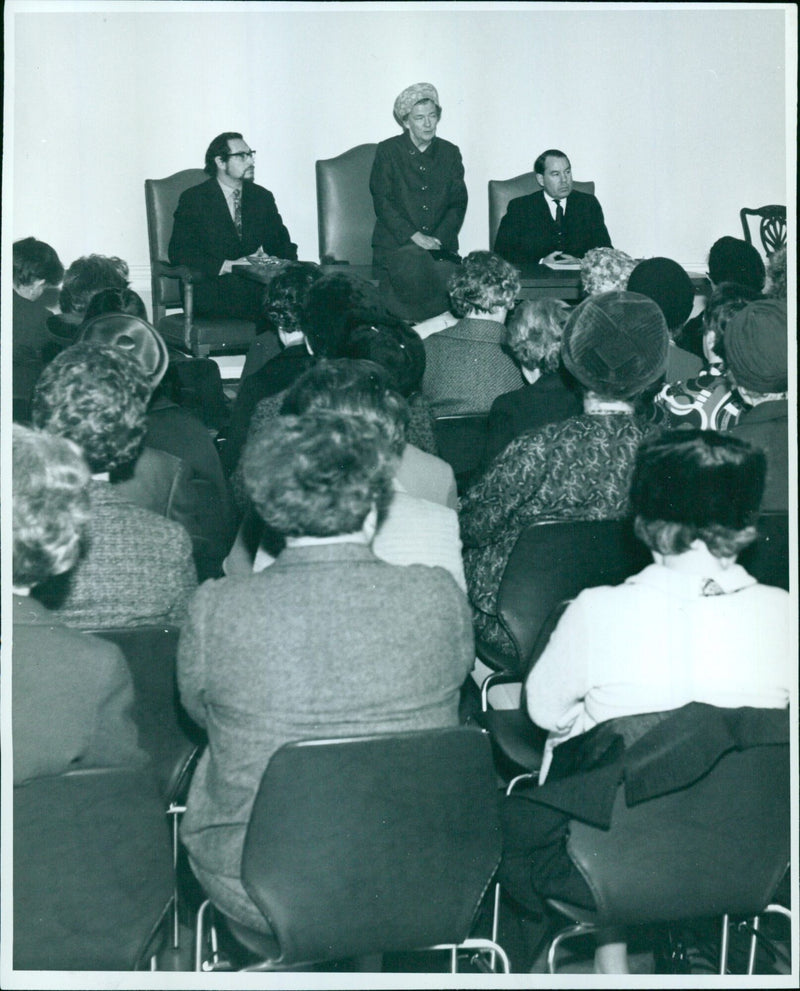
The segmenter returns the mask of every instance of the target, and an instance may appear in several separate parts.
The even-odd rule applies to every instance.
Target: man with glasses
[[[205,278],[194,285],[194,309],[198,315],[214,315],[255,319],[264,287],[232,273],[232,265],[257,252],[282,259],[297,259],[297,249],[281,219],[272,192],[254,183],[255,153],[237,132],[223,132],[210,143],[205,156],[205,170],[210,179],[185,191],[181,196],[174,217],[174,226],[169,248],[170,261],[198,272]]]

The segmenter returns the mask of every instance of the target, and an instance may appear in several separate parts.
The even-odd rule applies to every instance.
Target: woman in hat
[[[652,728],[656,714],[671,713],[693,702],[720,709],[776,710],[787,707],[793,674],[790,600],[786,590],[761,585],[737,563],[737,555],[757,538],[756,521],[764,487],[765,459],[762,452],[731,436],[714,431],[678,430],[645,440],[637,455],[630,495],[635,533],[651,552],[654,562],[619,586],[584,589],[567,608],[526,682],[525,693],[530,718],[549,732],[540,773],[540,798],[552,802],[553,790],[544,782],[557,781],[563,797],[570,777],[575,776],[571,793],[586,811],[605,786],[590,782],[588,773],[595,764],[591,746],[574,739],[593,730],[597,755],[604,731],[621,732],[627,748]],[[528,910],[541,911],[540,897],[560,897],[593,908],[595,899],[572,861],[564,855],[563,838],[552,831],[553,821],[542,807],[521,796],[505,803],[503,883]],[[595,972],[624,974],[628,969],[624,930],[600,930],[597,936]],[[708,745],[708,756],[719,743],[703,733],[714,725],[715,713],[706,709],[694,717],[681,715],[682,745],[690,741],[700,761],[698,744]],[[654,779],[659,756],[655,747],[650,751],[650,788],[668,787],[668,778]],[[748,745],[748,730],[741,729],[736,747]],[[758,714],[748,714],[751,728]],[[613,776],[612,789],[621,778]]]
[[[563,333],[562,358],[565,366],[583,389],[583,413],[520,435],[507,446],[465,496],[460,517],[465,554],[465,568],[477,635],[508,651],[511,646],[496,617],[496,598],[504,568],[519,534],[531,523],[547,520],[622,518],[626,514],[629,484],[636,451],[649,426],[637,414],[636,400],[665,372],[669,341],[666,322],[656,303],[638,294],[614,291],[588,298],[572,312]]]
[[[442,111],[436,89],[430,83],[417,83],[405,89],[395,100],[393,114],[403,133],[378,143],[369,185],[377,218],[372,239],[374,265],[392,308],[400,316],[417,322],[448,310],[447,281],[457,260],[458,234],[464,219],[468,199],[459,147],[435,135]]]

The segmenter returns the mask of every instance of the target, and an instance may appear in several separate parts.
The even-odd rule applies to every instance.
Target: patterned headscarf
[[[393,113],[398,123],[403,124],[403,120],[407,117],[414,105],[422,101],[430,100],[441,110],[437,91],[432,84],[421,82],[410,86],[401,92],[394,102]]]

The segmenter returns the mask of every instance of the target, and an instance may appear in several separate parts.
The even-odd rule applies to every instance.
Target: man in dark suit
[[[181,195],[174,217],[174,226],[169,248],[170,262],[192,268],[204,278],[194,286],[195,313],[255,319],[264,287],[232,273],[232,265],[259,251],[281,259],[297,259],[297,249],[282,221],[271,192],[254,183],[254,152],[237,132],[224,132],[211,142],[205,155],[205,170],[210,177],[207,181],[187,190]]]
[[[549,149],[541,154],[534,164],[534,174],[541,189],[535,193],[512,200],[498,230],[494,251],[513,264],[520,265],[578,260],[591,248],[612,246],[599,201],[592,195],[574,191],[570,163],[566,155],[557,149]]]

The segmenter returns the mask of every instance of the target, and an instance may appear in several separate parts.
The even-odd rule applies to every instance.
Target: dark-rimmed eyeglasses
[[[241,151],[233,153],[227,153],[226,158],[236,158],[243,159],[250,158],[254,159],[256,155],[256,150],[252,149],[248,151]]]

